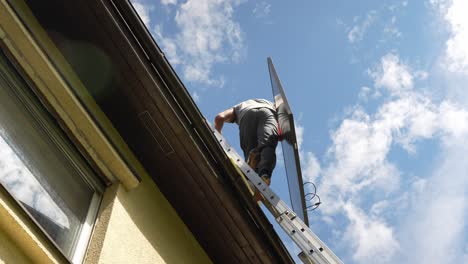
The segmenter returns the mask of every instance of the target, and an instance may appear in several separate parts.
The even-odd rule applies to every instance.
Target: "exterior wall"
[[[211,263],[211,261],[190,232],[164,197],[151,179],[145,177],[138,187],[130,191],[126,191],[121,185],[110,188],[105,195],[101,209],[100,216],[85,263]]]
[[[151,179],[146,176],[137,188],[127,191],[122,184],[115,184],[106,190],[84,263],[204,263],[211,263],[211,261],[199,244]],[[0,197],[0,263],[31,263],[30,259],[34,259],[33,263],[68,263],[43,235],[39,234],[33,222],[29,219],[5,192]]]
[[[0,231],[0,264],[13,263],[21,264],[26,263],[32,263],[28,257],[17,247],[5,233],[1,230]]]
[[[50,40],[41,40],[42,47],[35,42],[5,0],[0,0],[0,40],[3,46],[7,48],[44,96],[44,98],[57,113],[76,140],[113,184],[105,193],[86,257],[84,263],[210,263],[211,261],[194,237],[145,171],[135,159],[133,163],[142,179],[140,184],[125,163],[101,133],[96,125],[70,91],[66,83],[78,83],[72,72],[66,75],[67,81],[63,80],[53,65],[63,65],[67,62],[51,63],[48,59],[60,57]],[[29,258],[35,263],[68,263],[58,251],[10,197],[0,191],[0,263],[28,263]],[[35,18],[24,16],[22,21],[28,24],[30,29],[41,30]],[[27,8],[21,0],[13,2],[24,12],[28,13]],[[49,57],[43,53],[46,46]],[[41,38],[47,38],[44,33]]]

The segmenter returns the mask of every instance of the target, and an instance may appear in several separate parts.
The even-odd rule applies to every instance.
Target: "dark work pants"
[[[267,175],[267,177],[271,177],[272,172],[276,164],[276,156],[275,151],[278,140],[278,135],[277,122],[274,114],[269,108],[258,108],[249,110],[243,117],[239,126],[241,147],[244,153],[245,160],[247,160],[250,152],[253,151],[257,151],[260,155],[260,159],[257,168],[253,168],[260,176]]]

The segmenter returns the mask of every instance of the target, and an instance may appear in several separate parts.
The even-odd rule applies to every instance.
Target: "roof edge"
[[[128,0],[109,0],[110,4],[114,6],[115,10],[125,22],[128,29],[140,47],[142,52],[147,56],[149,62],[157,71],[170,89],[166,91],[172,98],[183,113],[185,120],[184,119],[186,129],[193,137],[198,146],[207,154],[207,158],[218,171],[228,176],[224,178],[232,187],[244,207],[248,212],[254,222],[264,231],[266,238],[270,245],[277,253],[283,263],[294,263],[289,253],[271,224],[259,206],[253,201],[252,196],[244,181],[238,181],[239,177],[238,170],[228,157],[217,141],[208,122],[202,114],[173,68],[156,42],[138,15],[136,11]]]

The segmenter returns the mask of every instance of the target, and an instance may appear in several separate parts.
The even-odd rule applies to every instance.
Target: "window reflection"
[[[68,218],[29,170],[14,151],[6,142],[0,134],[0,183],[18,200],[23,203],[30,212],[44,219],[38,221],[43,223],[52,222],[50,223],[58,226],[55,229],[70,229],[70,223]]]
[[[91,205],[99,202],[98,186],[93,179],[94,173],[54,120],[41,104],[28,85],[0,51],[0,183],[23,208],[69,260],[75,259],[79,262],[80,257],[75,257],[84,253],[76,252],[79,241],[86,242],[90,234],[89,228],[85,232],[83,227],[88,226],[95,216],[96,210],[90,211]]]

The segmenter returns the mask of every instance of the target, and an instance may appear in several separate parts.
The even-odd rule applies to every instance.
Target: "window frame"
[[[37,94],[34,86],[25,75],[10,58],[8,54],[0,50],[0,80],[10,91],[14,93],[20,103],[35,120],[41,131],[47,138],[45,140],[55,148],[59,153],[64,155],[63,159],[67,161],[72,169],[83,179],[93,192],[91,200],[88,207],[85,219],[80,225],[77,237],[73,241],[71,246],[72,250],[70,255],[65,253],[63,249],[61,248],[28,210],[4,185],[0,183],[0,187],[5,190],[28,217],[53,245],[66,259],[72,263],[83,263],[88,246],[91,240],[93,230],[95,225],[105,189],[105,185],[99,178],[99,174],[79,149],[76,144],[70,137],[51,112],[49,107],[45,104]]]

